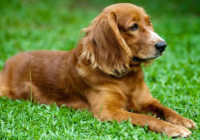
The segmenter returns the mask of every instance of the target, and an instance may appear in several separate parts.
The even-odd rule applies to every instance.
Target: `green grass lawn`
[[[196,140],[200,139],[200,131],[199,127],[200,113],[200,33],[200,9],[198,0],[187,1],[185,0],[171,0],[166,2],[158,0],[145,1],[139,0],[108,0],[102,3],[101,0],[56,0],[0,0],[0,68],[1,70],[6,59],[21,51],[38,50],[61,50],[66,51],[75,47],[79,39],[79,34],[81,29],[88,26],[91,20],[100,13],[102,9],[108,5],[119,2],[130,2],[138,5],[144,7],[147,12],[151,17],[155,30],[160,36],[166,40],[168,46],[163,56],[154,61],[150,67],[144,68],[146,78],[145,80],[149,87],[154,97],[158,98],[163,104],[175,110],[183,116],[193,120],[197,123],[197,128],[191,131],[194,133],[188,139]],[[63,106],[59,108],[55,105],[50,106],[34,104],[29,101],[11,100],[4,98],[0,98],[0,139],[27,139],[31,140],[36,139],[48,140],[61,139],[91,139],[96,140],[107,139],[130,139],[149,140],[172,139],[165,136],[151,132],[146,128],[142,128],[138,126],[133,127],[131,123],[126,121],[120,123],[114,122],[100,122],[92,116],[91,112],[70,109]]]

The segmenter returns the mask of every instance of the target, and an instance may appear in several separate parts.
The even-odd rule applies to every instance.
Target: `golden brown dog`
[[[196,123],[179,115],[174,111],[162,105],[157,99],[153,98],[144,82],[143,73],[141,66],[142,63],[148,63],[162,54],[165,49],[166,45],[163,39],[156,34],[150,21],[149,17],[142,8],[136,6],[131,4],[116,4],[105,8],[101,14],[96,17],[88,28],[83,29],[85,35],[79,42],[77,47],[69,52],[55,51],[43,51],[23,52],[7,60],[3,69],[0,73],[0,96],[5,96],[16,99],[33,99],[40,103],[51,104],[55,102],[59,106],[63,104],[74,109],[84,108],[88,109],[93,113],[95,117],[101,120],[117,120],[118,122],[130,119],[132,124],[143,126],[148,125],[149,130],[160,133],[165,133],[169,136],[178,137],[187,137],[192,133],[187,128],[194,128]],[[151,116],[145,115],[139,113],[147,113],[150,112],[158,117],[163,118],[164,121]],[[135,113],[128,112],[132,109]]]

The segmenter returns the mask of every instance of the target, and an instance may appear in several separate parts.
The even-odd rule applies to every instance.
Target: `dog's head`
[[[137,66],[143,62],[148,62],[156,58],[162,54],[166,47],[165,41],[155,33],[151,22],[149,17],[142,8],[136,6],[131,4],[126,3],[124,4],[115,4],[105,8],[101,14],[94,19],[91,25],[87,28],[82,30],[87,33],[82,40],[83,48],[82,58],[86,58],[95,69],[97,67],[106,73],[112,75],[116,77],[121,77],[125,75],[130,71],[131,67]]]

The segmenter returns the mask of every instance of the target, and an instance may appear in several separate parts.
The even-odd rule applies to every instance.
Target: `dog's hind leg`
[[[26,82],[22,83],[16,87],[4,86],[0,81],[0,97],[2,97],[7,96],[8,98],[17,99],[31,100],[35,91],[33,90],[32,86],[33,85],[29,83],[31,82]]]

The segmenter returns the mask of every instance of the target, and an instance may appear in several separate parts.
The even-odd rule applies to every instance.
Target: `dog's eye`
[[[139,28],[138,23],[137,25],[136,23],[132,25],[129,29],[132,31],[134,31],[138,29]]]
[[[148,19],[148,24],[151,25],[151,21],[149,20]]]

